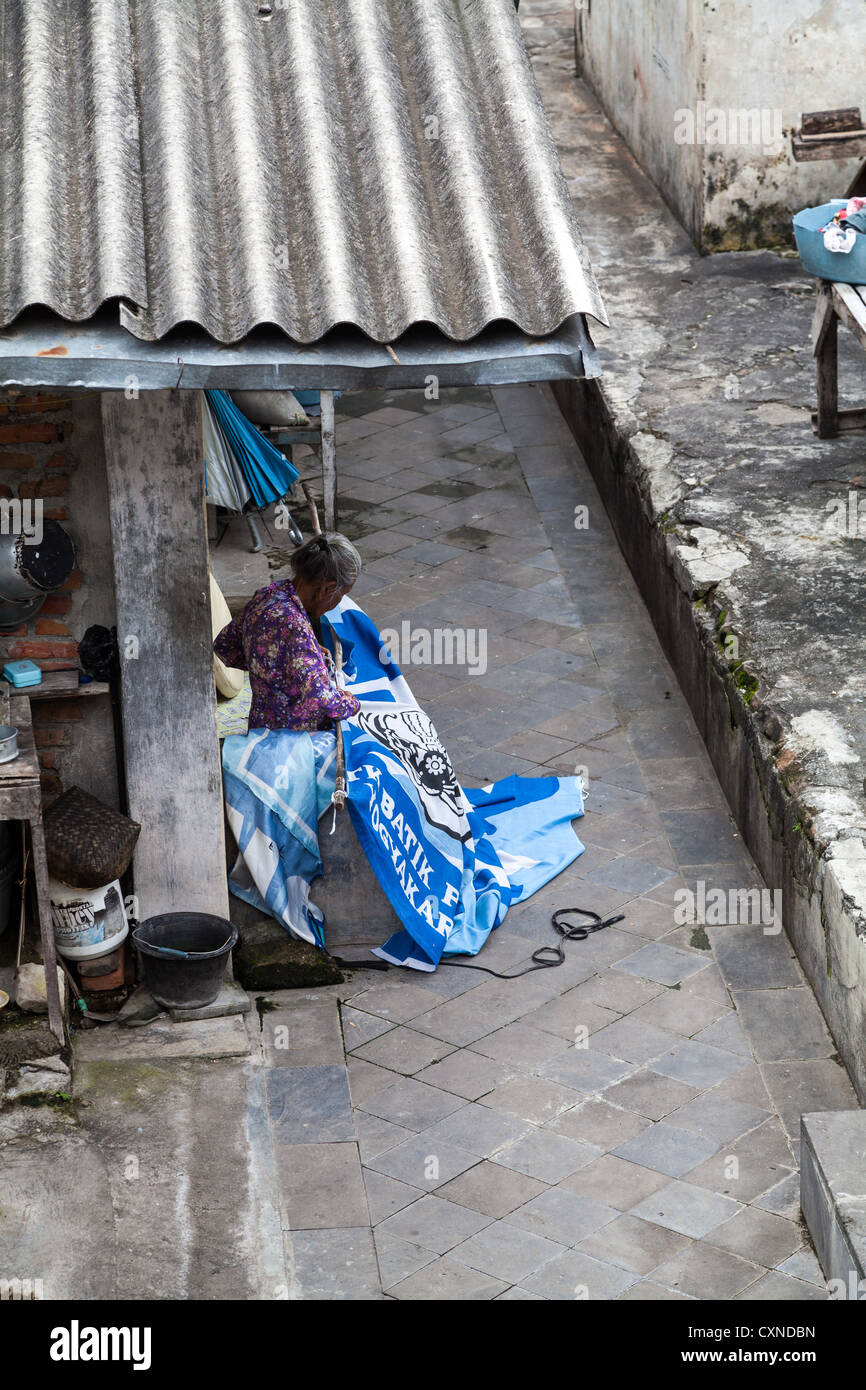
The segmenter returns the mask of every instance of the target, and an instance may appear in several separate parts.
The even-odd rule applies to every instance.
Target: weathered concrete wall
[[[791,151],[790,133],[799,127],[802,112],[866,104],[866,9],[861,0],[787,0],[782,6],[761,0],[727,0],[724,5],[708,5],[696,0],[574,0],[577,66],[593,87],[610,119],[700,248],[707,251],[749,249],[791,242],[790,215],[801,207],[842,195],[856,172],[858,160],[795,163]],[[839,53],[860,54],[858,61],[839,62]]]

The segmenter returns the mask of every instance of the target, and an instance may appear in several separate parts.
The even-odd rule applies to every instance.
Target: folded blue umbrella
[[[250,422],[224,390],[207,390],[205,394],[226,439],[248,484],[254,501],[259,509],[284,496],[300,475],[287,458]]]

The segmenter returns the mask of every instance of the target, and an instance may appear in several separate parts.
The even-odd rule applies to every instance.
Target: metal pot
[[[14,627],[32,618],[41,607],[47,594],[67,582],[75,566],[75,550],[72,540],[56,521],[48,519],[41,522],[42,536],[37,542],[25,532],[0,532],[0,629]]]
[[[51,592],[67,582],[75,566],[75,550],[72,540],[56,521],[47,518],[41,523],[42,535],[38,541],[23,532],[0,534],[0,597],[12,601],[28,601]]]
[[[16,727],[9,725],[0,725],[0,763],[12,761],[18,756],[18,731]]]

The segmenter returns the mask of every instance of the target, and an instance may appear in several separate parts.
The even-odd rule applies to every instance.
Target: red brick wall
[[[0,391],[0,497],[44,499],[43,516],[67,525],[74,540],[74,517],[68,516],[67,505],[70,477],[77,464],[74,451],[72,399],[59,392],[25,389]],[[0,660],[31,657],[45,669],[59,669],[77,666],[77,645],[72,633],[81,636],[81,623],[76,623],[76,608],[82,585],[82,574],[76,571],[63,589],[49,595],[39,613],[28,624],[0,633]],[[62,790],[63,755],[82,716],[81,701],[33,702],[34,731],[43,771],[43,792],[51,798]]]

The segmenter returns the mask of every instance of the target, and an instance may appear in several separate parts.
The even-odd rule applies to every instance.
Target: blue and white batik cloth
[[[310,733],[257,729],[244,736],[232,735],[224,739],[222,763],[227,818],[240,850],[228,882],[232,892],[261,911],[268,912],[293,934],[324,948],[323,914],[310,900],[310,886],[322,872],[318,841],[318,821],[330,804],[335,784],[336,740],[333,732]]]
[[[343,723],[350,816],[369,862],[404,928],[373,952],[392,963],[432,972],[443,956],[476,954],[512,904],[528,898],[584,851],[571,822],[583,814],[582,787],[579,778],[507,778],[484,789],[462,789],[430,719],[416,703],[408,685],[383,645],[375,623],[347,598],[323,622],[325,641],[329,627],[342,643],[344,682],[362,703],[359,713]],[[294,933],[323,945],[321,915],[309,899],[309,885],[321,871],[314,820],[326,810],[334,780],[334,735],[257,732],[225,739],[223,761],[229,819],[242,850],[229,882],[233,892],[268,910]]]

